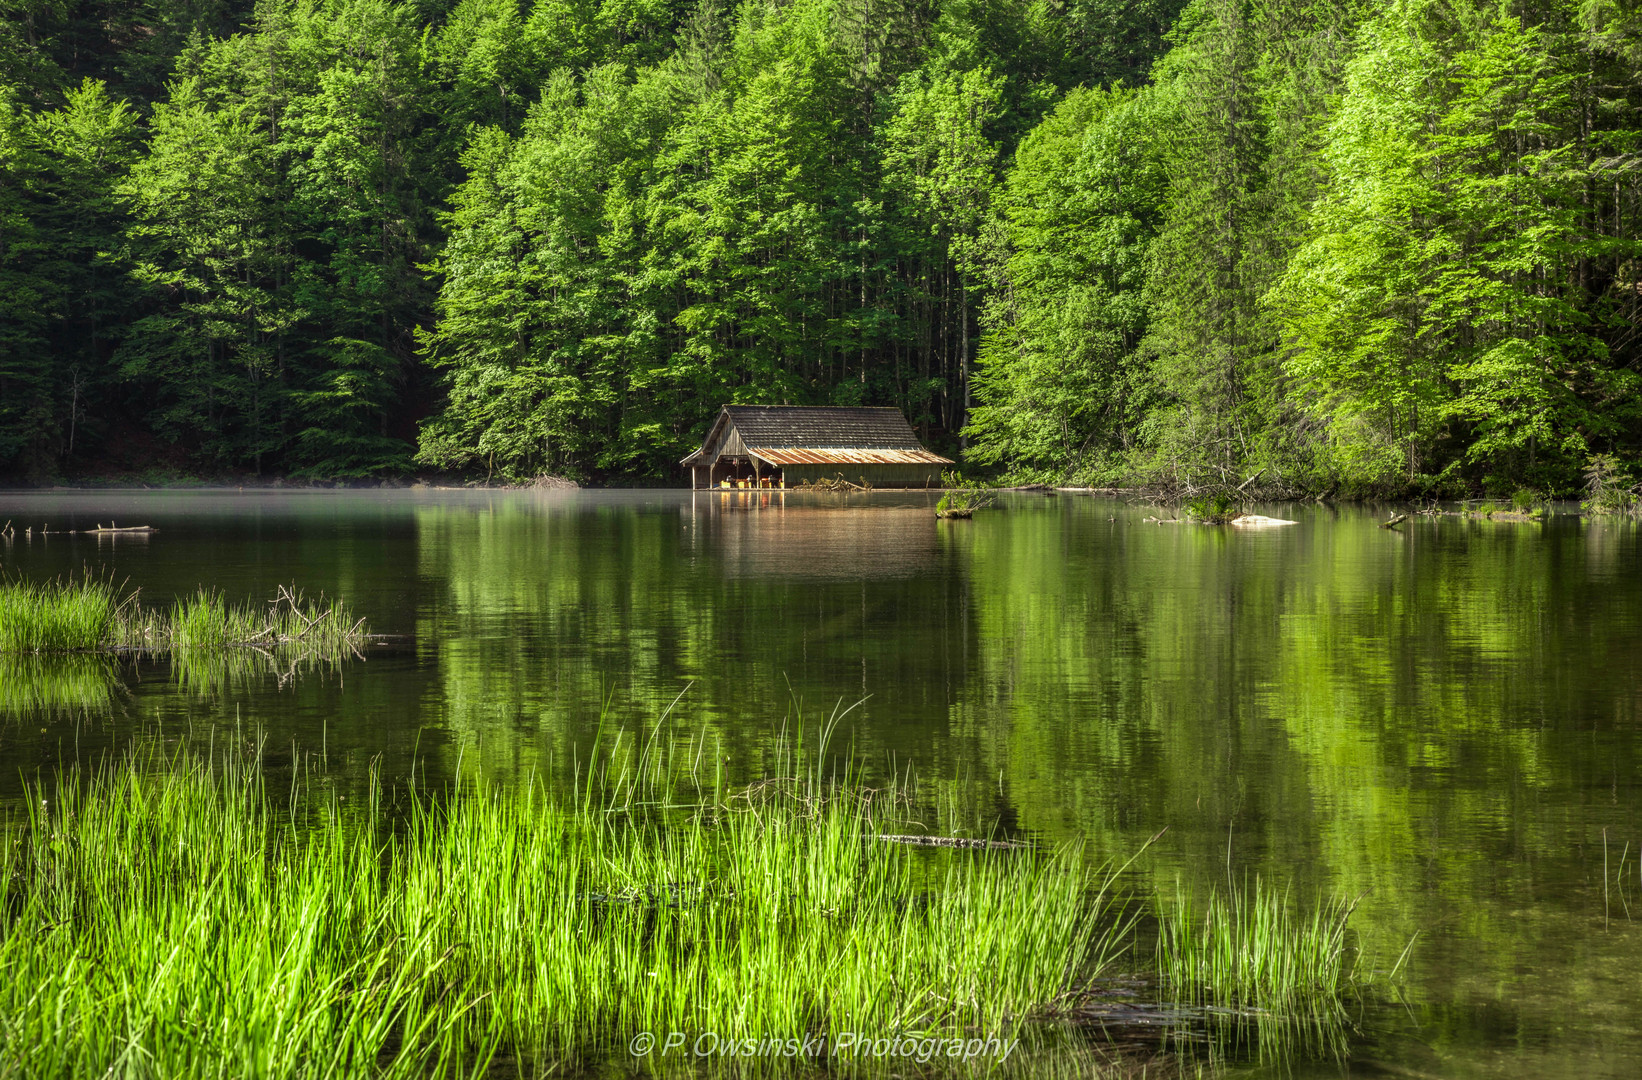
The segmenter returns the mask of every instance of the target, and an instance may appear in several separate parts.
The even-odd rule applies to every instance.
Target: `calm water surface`
[[[88,567],[128,581],[154,602],[213,585],[235,599],[268,599],[282,583],[341,598],[395,641],[340,669],[226,676],[203,692],[181,689],[163,662],[124,666],[105,706],[86,672],[44,680],[0,666],[0,798],[16,799],[23,781],[137,737],[266,735],[270,767],[290,761],[285,747],[323,748],[334,775],[358,784],[373,759],[387,772],[569,779],[601,716],[643,733],[678,698],[668,723],[716,748],[730,777],[756,779],[795,698],[810,729],[833,708],[852,706],[835,736],[870,770],[911,769],[958,812],[937,831],[1005,830],[1126,853],[1167,825],[1142,867],[1168,896],[1246,873],[1365,897],[1356,923],[1369,956],[1387,967],[1417,931],[1406,1000],[1369,1007],[1347,1062],[1293,1062],[1282,1075],[1638,1077],[1642,1066],[1642,535],[1635,525],[1557,517],[1542,525],[1415,519],[1396,532],[1376,527],[1384,512],[1297,504],[1259,508],[1299,524],[1261,532],[1145,522],[1151,508],[1091,498],[1018,496],[968,522],[937,523],[926,494],[839,497],[671,492],[306,492],[0,493],[0,513],[20,534],[0,547],[0,573],[41,579]],[[147,540],[37,535],[113,521],[158,527]]]

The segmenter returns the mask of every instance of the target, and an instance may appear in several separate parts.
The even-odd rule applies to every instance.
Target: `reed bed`
[[[470,787],[438,799],[416,796],[400,829],[382,831],[381,786],[354,812],[301,784],[276,796],[246,761],[129,760],[39,791],[0,852],[7,877],[0,951],[0,1074],[37,1075],[475,1076],[503,1060],[520,1073],[544,1072],[624,1048],[637,1032],[714,1032],[730,1038],[1006,1032],[1104,971],[1122,950],[1125,923],[1110,890],[1112,871],[1087,865],[1080,850],[926,852],[877,839],[905,828],[899,791],[866,792],[809,774],[775,790],[714,794],[689,809],[646,812],[645,803],[671,803],[676,793],[644,753],[589,775],[574,796],[553,796],[535,782],[504,791]],[[805,1063],[763,1059],[752,1067],[777,1069]]]
[[[123,592],[108,581],[92,578],[43,583],[0,582],[0,654],[30,654],[108,651],[166,652],[185,649],[266,648],[298,648],[313,655],[339,657],[362,647],[369,638],[364,619],[355,620],[341,603],[307,600],[301,592],[282,587],[272,602],[229,604],[220,594],[204,589],[165,608],[145,605],[136,591]]]

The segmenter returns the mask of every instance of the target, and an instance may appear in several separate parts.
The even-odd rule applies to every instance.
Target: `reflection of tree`
[[[964,586],[938,571],[934,518],[927,507],[899,511],[882,502],[864,509],[819,505],[789,492],[786,506],[726,511],[713,503],[603,512],[547,509],[505,497],[481,513],[437,505],[417,508],[422,575],[447,589],[448,601],[425,613],[416,633],[426,660],[438,666],[445,723],[465,746],[464,767],[504,776],[535,768],[569,779],[578,749],[585,754],[605,700],[615,703],[611,720],[644,731],[687,685],[691,687],[671,716],[678,728],[722,745],[735,771],[758,776],[768,740],[800,695],[810,727],[839,700],[869,699],[840,735],[863,761],[926,748],[931,719],[940,722],[963,685],[966,664]]]
[[[1236,869],[1261,869],[1302,886],[1368,893],[1359,925],[1367,946],[1388,963],[1417,928],[1434,999],[1512,998],[1523,1028],[1549,1027],[1588,986],[1579,970],[1594,948],[1584,939],[1603,892],[1587,868],[1600,866],[1599,829],[1634,808],[1638,583],[1591,571],[1591,546],[1577,524],[1545,529],[1440,521],[1394,538],[1357,513],[1273,535],[1245,536],[1205,527],[1142,528],[1098,506],[1088,513],[1007,515],[970,533],[965,552],[981,649],[955,726],[978,742],[981,775],[1006,775],[1022,824],[1052,837],[1092,836],[1109,849],[1134,846],[1164,824],[1172,830],[1151,866],[1168,885],[1178,873],[1199,889],[1225,875],[1228,841]],[[1620,995],[1626,1024],[1639,1020],[1633,995]],[[1502,990],[1530,979],[1543,993]],[[1627,838],[1610,829],[1613,861]]]

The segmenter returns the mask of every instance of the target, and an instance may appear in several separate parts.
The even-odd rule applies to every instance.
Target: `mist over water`
[[[171,661],[0,662],[0,799],[16,800],[24,782],[137,739],[263,739],[265,765],[288,770],[293,750],[321,750],[337,783],[362,785],[373,760],[387,776],[543,778],[568,786],[602,716],[647,738],[665,712],[672,734],[699,739],[738,781],[765,777],[776,733],[848,708],[833,739],[870,776],[911,769],[951,812],[932,832],[1000,830],[1122,855],[1169,828],[1138,866],[1165,896],[1256,873],[1310,898],[1320,890],[1365,896],[1353,922],[1370,964],[1388,968],[1417,931],[1405,1004],[1377,1003],[1362,1016],[1349,1062],[1290,1062],[1284,1075],[1362,1074],[1382,1065],[1431,1076],[1631,1076],[1642,1073],[1642,1004],[1634,981],[1642,954],[1642,534],[1634,524],[1553,516],[1545,525],[1414,518],[1396,532],[1377,527],[1387,512],[1296,503],[1256,508],[1299,524],[1260,532],[1145,521],[1152,507],[1091,498],[1014,496],[967,522],[936,522],[928,494],[410,492],[0,493],[18,538],[0,545],[0,574],[40,579],[89,570],[138,587],[151,604],[214,586],[232,601],[270,599],[281,584],[340,598],[388,639],[354,662],[287,672],[245,667],[179,678]],[[112,521],[156,526],[150,537],[40,536]]]

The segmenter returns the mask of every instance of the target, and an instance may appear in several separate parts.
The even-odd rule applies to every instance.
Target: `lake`
[[[0,800],[15,803],[25,782],[138,739],[261,740],[268,769],[290,769],[293,749],[320,753],[334,784],[363,786],[367,770],[569,784],[599,725],[696,739],[739,782],[763,778],[776,737],[838,717],[831,746],[870,776],[912,772],[929,792],[933,833],[1088,841],[1102,855],[1124,855],[1167,828],[1136,866],[1165,896],[1259,874],[1309,899],[1321,891],[1363,896],[1354,924],[1368,963],[1388,968],[1414,938],[1403,997],[1366,1006],[1345,1061],[1297,1061],[1267,1070],[1282,1075],[1634,1077],[1642,1071],[1642,532],[1635,523],[1555,515],[1538,524],[1418,517],[1387,531],[1385,509],[1292,503],[1256,508],[1299,523],[1265,531],[1149,522],[1153,506],[1101,498],[1012,494],[971,521],[937,522],[933,494],[413,491],[0,492],[0,514],[18,533],[0,544],[0,573],[38,580],[88,569],[138,588],[150,603],[214,587],[233,599],[270,599],[281,584],[340,598],[386,638],[344,666],[240,671],[181,686],[165,661],[117,664],[106,700],[71,677],[42,697],[19,668],[0,670]],[[149,537],[40,536],[112,522],[156,527]]]

